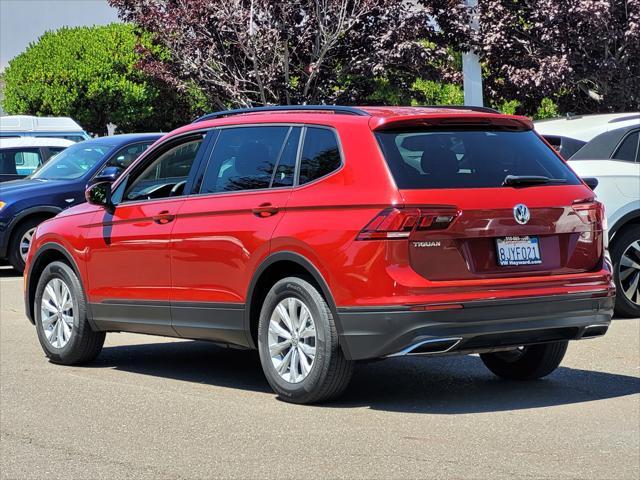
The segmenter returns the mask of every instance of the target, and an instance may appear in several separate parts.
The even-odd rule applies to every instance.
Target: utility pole
[[[462,54],[463,70],[464,92],[464,104],[470,106],[483,106],[482,77],[481,65],[477,53],[473,51],[469,51]],[[473,9],[470,16],[471,29],[476,32],[479,30],[479,23],[478,16],[475,10],[477,8],[478,0],[465,0],[465,5],[469,10]]]

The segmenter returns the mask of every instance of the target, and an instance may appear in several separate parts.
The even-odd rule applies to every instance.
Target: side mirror
[[[599,183],[597,178],[593,177],[585,177],[581,179],[585,182],[585,183],[591,190],[595,190]]]
[[[115,166],[111,166],[104,169],[98,176],[94,177],[90,183],[91,185],[103,182],[114,182],[120,175],[123,171],[123,169],[119,167]]]
[[[102,181],[104,182],[95,183],[87,188],[85,192],[85,198],[89,204],[95,205],[103,207],[109,211],[113,209],[113,204],[111,200],[111,192],[112,182],[108,181]]]

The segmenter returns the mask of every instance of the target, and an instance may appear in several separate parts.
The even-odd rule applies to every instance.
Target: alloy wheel
[[[314,320],[308,307],[300,299],[293,297],[288,297],[278,303],[271,315],[268,332],[269,351],[274,369],[282,379],[290,383],[299,383],[307,377],[313,365],[316,351],[316,329]]]
[[[22,237],[20,241],[19,248],[20,254],[23,261],[25,263],[27,258],[28,252],[36,229],[35,227],[26,231]]]
[[[63,348],[69,341],[73,332],[74,316],[73,298],[69,287],[61,278],[53,278],[47,284],[43,292],[41,307],[41,320],[43,331],[48,342],[55,348]]]
[[[629,301],[636,305],[640,305],[640,241],[635,241],[628,246],[621,257],[619,267],[619,281],[625,296]]]

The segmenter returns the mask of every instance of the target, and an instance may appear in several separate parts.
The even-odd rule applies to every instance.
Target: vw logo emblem
[[[518,224],[525,225],[530,219],[530,212],[527,206],[523,204],[517,204],[513,209],[514,218]]]

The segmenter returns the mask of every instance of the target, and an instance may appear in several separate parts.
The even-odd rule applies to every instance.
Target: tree
[[[112,24],[108,26],[64,28],[54,32],[47,32],[21,54],[10,61],[4,75],[6,86],[3,107],[10,114],[26,114],[72,117],[92,133],[105,134],[109,123],[115,124],[121,132],[169,130],[192,119],[193,115],[186,100],[178,96],[173,88],[165,83],[142,72],[135,67],[143,55],[137,50],[139,45],[159,58],[167,58],[161,47],[154,45],[148,34],[137,34],[131,24]]]
[[[563,112],[590,112],[640,109],[640,0],[480,0],[478,9],[480,32],[470,31],[468,13],[459,0],[420,0],[421,5],[429,12],[440,27],[438,44],[458,49],[475,48],[481,57],[485,79],[485,94],[494,105],[517,100],[520,113],[549,112],[549,101],[554,100]]]
[[[446,49],[424,43],[435,32],[434,25],[421,9],[404,0],[304,0],[293,2],[282,0],[164,0],[110,0],[111,5],[117,8],[122,19],[132,22],[154,35],[155,40],[169,52],[169,58],[163,58],[150,49],[146,49],[143,64],[144,71],[181,89],[196,86],[205,96],[212,107],[221,108],[273,104],[318,103],[365,103],[375,91],[381,79],[392,83],[397,90],[408,90],[419,74],[426,79],[456,77],[452,54]]]

